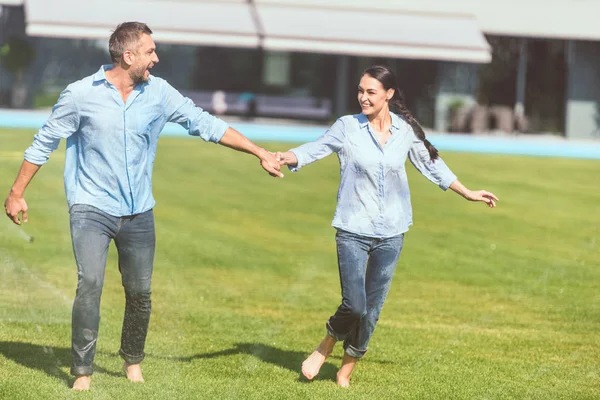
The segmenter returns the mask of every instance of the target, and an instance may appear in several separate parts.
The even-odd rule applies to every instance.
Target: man
[[[78,282],[72,317],[72,373],[76,378],[72,389],[85,391],[90,387],[99,323],[100,298],[109,243],[114,240],[118,251],[119,265],[126,298],[120,353],[124,360],[124,371],[130,381],[143,382],[140,364],[144,357],[144,347],[151,309],[150,288],[155,248],[155,238],[153,210],[155,203],[151,191],[151,178],[158,137],[167,121],[175,122],[186,128],[191,135],[257,156],[263,168],[273,177],[282,177],[279,164],[274,155],[257,146],[224,122],[196,107],[165,81],[150,75],[149,70],[159,61],[151,35],[152,31],[143,23],[127,22],[118,26],[110,37],[109,48],[113,64],[103,66],[93,75],[71,84],[61,94],[49,118],[26,151],[19,173],[4,204],[7,216],[15,223],[28,222],[28,210],[23,194],[30,181],[62,139],[67,138],[65,170],[65,189],[69,208],[72,243],[78,271]]]

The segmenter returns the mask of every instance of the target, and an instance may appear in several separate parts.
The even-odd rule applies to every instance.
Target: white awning
[[[600,15],[600,1],[596,0],[454,0],[380,0],[373,5],[367,3],[363,0],[255,0],[255,2],[262,3],[282,4],[305,7],[322,7],[356,9],[365,9],[372,8],[439,14],[467,14],[475,17],[482,32],[489,34],[523,37],[550,38],[600,41],[600,29],[598,29],[598,15]]]
[[[477,17],[483,31],[490,34],[523,37],[588,40],[600,41],[600,31],[598,27],[598,17],[600,13],[600,3],[596,0],[579,0],[575,1],[553,0],[526,1],[518,0],[461,0],[456,3],[456,7],[469,8]]]
[[[245,0],[231,1],[142,0],[108,0],[102,1],[70,0],[25,0],[27,35],[91,39],[107,39],[119,23],[129,21],[138,21],[146,23],[154,32],[153,37],[157,42],[235,47],[258,47],[259,39],[249,4]]]
[[[17,6],[22,5],[24,4],[24,0],[0,0],[0,6],[4,5],[9,6]]]
[[[484,63],[491,61],[490,48],[472,15],[411,11],[396,9],[347,7],[333,2],[317,2],[256,0],[252,3],[245,0],[60,0],[25,0],[26,31],[29,35],[73,38],[106,39],[119,23],[127,21],[144,21],[155,32],[153,36],[157,42],[232,47],[258,47],[262,44],[266,50],[309,52],[370,56],[474,62]]]
[[[428,13],[370,8],[359,9],[351,8],[292,5],[256,0],[257,12],[262,25],[263,43],[265,49],[272,50],[328,53],[384,57],[458,61],[481,63],[491,62],[490,47],[477,25],[475,18],[469,15]]]

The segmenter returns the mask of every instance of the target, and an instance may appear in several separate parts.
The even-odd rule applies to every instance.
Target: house
[[[595,16],[600,14],[600,4],[593,0],[503,0],[419,0],[380,0],[375,7],[358,0],[231,0],[213,1],[191,0],[102,0],[0,0],[5,10],[0,16],[0,23],[9,24],[6,15],[20,16],[23,32],[30,36],[72,39],[104,44],[116,23],[128,20],[144,21],[152,28],[160,51],[171,49],[170,56],[181,54],[179,65],[171,64],[166,74],[187,78],[181,89],[206,93],[221,91],[228,93],[251,92],[266,98],[294,97],[307,100],[284,102],[280,105],[309,104],[300,118],[310,118],[312,103],[322,119],[356,111],[354,87],[361,70],[370,64],[383,62],[395,68],[409,106],[423,123],[439,131],[446,131],[452,106],[458,103],[475,107],[478,119],[487,106],[504,111],[510,118],[523,116],[529,118],[531,130],[559,132],[570,138],[600,138],[600,30],[595,28]],[[8,33],[0,25],[0,44]]]

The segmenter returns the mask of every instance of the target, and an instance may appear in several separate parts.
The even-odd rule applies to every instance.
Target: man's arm
[[[20,226],[22,222],[28,222],[28,208],[23,196],[26,188],[34,176],[41,167],[41,165],[37,165],[24,160],[22,164],[16,179],[4,203],[6,215],[16,224]],[[18,216],[22,213],[21,220]]]
[[[276,159],[275,155],[258,146],[236,130],[230,127],[229,126],[218,143],[224,146],[240,151],[255,155],[260,161],[261,165],[271,176],[283,178],[284,175],[280,172],[280,164]]]
[[[164,88],[165,89],[163,103],[167,121],[177,123],[183,127],[193,136],[198,136],[205,141],[217,143],[236,150],[252,154],[259,158],[261,166],[272,176],[277,177],[283,177],[280,171],[280,163],[276,160],[275,155],[263,149],[252,142],[236,130],[228,126],[226,122],[219,119],[194,104],[190,99],[186,98],[173,87],[163,80]]]
[[[80,121],[78,108],[68,87],[61,94],[56,104],[53,108],[51,115],[39,132],[35,135],[32,145],[25,151],[24,159],[16,179],[4,203],[5,211],[8,217],[17,225],[28,221],[28,208],[23,196],[26,188],[34,176],[44,163],[46,163],[50,155],[58,146],[61,138],[67,138],[77,131]],[[22,219],[18,218],[22,212]]]

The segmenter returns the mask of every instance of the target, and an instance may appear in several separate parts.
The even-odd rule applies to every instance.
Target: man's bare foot
[[[327,358],[331,353],[336,342],[334,338],[328,335],[326,336],[319,345],[317,349],[303,362],[302,367],[302,373],[306,378],[310,380],[314,378],[318,374],[321,367]]]
[[[142,374],[141,368],[140,364],[128,364],[125,362],[123,366],[123,369],[127,377],[131,382],[138,383],[143,383],[144,381]]]
[[[72,389],[76,391],[85,391],[90,389],[91,381],[91,376],[87,375],[81,375],[83,376],[78,376],[73,384],[73,385]]]
[[[348,354],[344,353],[342,364],[337,374],[337,384],[341,387],[346,388],[350,386],[350,378],[353,370],[358,360],[357,358],[349,356]]]

